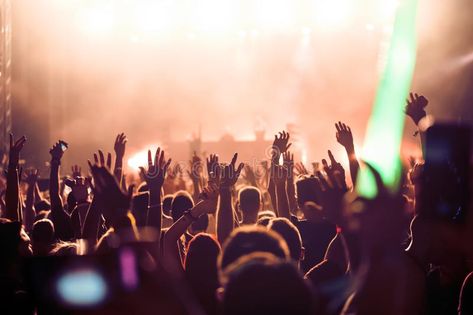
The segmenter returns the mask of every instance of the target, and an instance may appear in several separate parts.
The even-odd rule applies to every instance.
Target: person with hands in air
[[[164,151],[159,148],[156,151],[153,159],[151,150],[148,150],[148,168],[140,167],[141,173],[142,173],[148,187],[149,193],[149,197],[147,221],[146,225],[155,228],[158,232],[161,231],[162,225],[162,209],[161,192],[169,165],[171,164],[171,159],[165,160]],[[157,233],[158,235],[157,243],[159,244],[160,238],[160,233]]]
[[[336,130],[336,138],[338,143],[342,145],[345,149],[348,157],[352,186],[355,187],[358,172],[359,168],[359,164],[356,156],[353,137],[352,132],[350,127],[344,123],[339,122],[335,124]]]
[[[116,179],[107,167],[96,165],[89,163],[94,183],[93,188],[94,196],[94,200],[91,204],[84,224],[84,236],[89,237],[89,229],[94,230],[90,227],[98,227],[100,214],[104,216],[105,222],[109,229],[101,238],[96,245],[96,253],[105,253],[117,243],[117,239],[121,244],[128,241],[133,242],[139,238],[134,219],[130,212],[130,203],[132,198],[134,186],[130,186],[127,192],[122,191]],[[87,234],[85,231],[87,227]]]
[[[115,163],[113,173],[115,177],[120,184],[124,180],[122,166],[123,168],[123,159],[125,154],[126,148],[127,139],[125,134],[123,133],[119,133],[121,134],[118,134],[115,140],[114,146],[115,158]]]
[[[221,245],[232,232],[238,220],[235,220],[236,216],[233,208],[232,197],[232,190],[237,181],[244,166],[241,162],[236,169],[235,165],[239,154],[235,153],[230,164],[222,165],[217,173],[219,173],[219,203],[217,212],[216,229],[218,239]]]
[[[68,147],[68,144],[62,140],[58,140],[49,151],[51,156],[50,169],[50,176],[49,187],[51,207],[50,218],[54,225],[57,240],[67,241],[72,240],[74,237],[70,216],[64,211],[62,200],[60,194],[59,174],[61,162],[64,153]]]
[[[269,168],[270,172],[270,175],[268,187],[268,191],[270,196],[273,209],[277,209],[277,203],[276,188],[273,177],[272,173],[275,169],[275,165],[279,165],[279,161],[282,154],[286,152],[293,143],[289,143],[290,134],[285,131],[283,131],[276,134],[271,149],[271,163]]]
[[[15,141],[13,135],[14,134],[10,134],[10,138],[9,157],[7,171],[7,179],[5,197],[5,213],[4,217],[12,221],[17,221],[22,222],[22,218],[20,198],[19,191],[19,178],[21,171],[19,165],[20,153],[26,141],[26,137],[24,136]]]

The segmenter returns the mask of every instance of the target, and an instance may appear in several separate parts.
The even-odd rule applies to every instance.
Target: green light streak
[[[362,156],[363,160],[369,163],[379,171],[385,185],[394,192],[398,190],[401,176],[400,147],[405,119],[403,110],[410,88],[415,65],[416,51],[416,17],[418,0],[402,0],[399,6],[395,18],[393,31],[387,56],[387,61],[379,83],[372,113],[368,124]],[[357,179],[357,192],[362,196],[373,199],[377,193],[374,178],[367,168],[362,168]]]

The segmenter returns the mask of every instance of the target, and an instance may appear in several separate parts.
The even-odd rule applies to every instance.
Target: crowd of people
[[[49,187],[39,189],[39,170],[19,166],[20,154],[28,139],[11,137],[9,154],[0,183],[1,197],[0,242],[0,314],[246,314],[317,314],[324,315],[347,314],[473,314],[472,236],[473,228],[470,217],[461,225],[424,217],[419,198],[424,170],[423,159],[414,160],[404,169],[403,180],[398,190],[386,188],[377,169],[357,158],[351,129],[346,123],[337,122],[333,131],[337,141],[346,151],[349,168],[348,173],[331,152],[309,171],[302,163],[294,161],[289,134],[283,131],[275,135],[270,159],[260,164],[265,173],[238,162],[237,152],[229,162],[221,161],[216,153],[202,158],[195,153],[185,171],[160,149],[148,152],[148,165],[143,166],[136,181],[124,176],[123,165],[127,140],[123,133],[116,137],[113,156],[99,151],[91,156],[87,172],[76,165],[66,175],[60,164],[69,144],[61,140],[51,147]],[[376,180],[377,195],[370,200],[355,193],[359,168],[366,168]],[[406,107],[406,114],[417,126],[426,115],[427,98],[412,93]]]

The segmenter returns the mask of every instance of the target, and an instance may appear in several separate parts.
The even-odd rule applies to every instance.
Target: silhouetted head
[[[260,226],[243,226],[233,231],[224,244],[222,253],[219,259],[219,269],[222,271],[228,266],[243,256],[256,252],[267,252],[283,259],[289,259],[289,250],[287,245],[283,238],[275,232],[269,230]]]
[[[218,286],[218,281],[217,260],[221,250],[219,243],[211,234],[199,233],[192,238],[188,245],[184,264],[187,277],[190,282],[197,284],[201,283],[212,284]]]
[[[148,210],[149,196],[149,192],[141,192],[132,197],[132,203],[132,208],[131,206],[133,216],[135,217],[137,226],[140,227],[145,226],[146,224]]]
[[[286,242],[288,246],[290,253],[291,258],[297,263],[303,259],[303,252],[302,241],[300,233],[296,226],[292,223],[286,218],[273,218],[269,224],[267,228],[278,233]]]
[[[163,213],[168,216],[171,216],[171,208],[173,199],[173,195],[171,194],[167,194],[169,195],[165,195],[162,202],[163,204]]]
[[[16,264],[17,260],[22,257],[27,257],[32,255],[32,250],[29,237],[28,236],[19,222],[15,221],[13,222],[4,218],[0,218],[0,248],[2,257],[0,260],[0,273],[7,272],[11,264]]]
[[[47,211],[51,210],[51,206],[49,202],[46,200],[41,200],[34,205],[35,211],[37,214],[41,212],[42,211]]]
[[[191,209],[194,205],[194,203],[191,196],[188,192],[184,191],[178,191],[174,196],[171,205],[171,215],[172,217],[174,222],[175,222],[182,216],[185,211]]]
[[[51,249],[55,242],[55,231],[54,226],[51,220],[47,219],[42,219],[35,222],[32,229],[31,238],[32,243],[33,247],[33,251],[35,255],[47,255]]]
[[[207,214],[202,214],[197,220],[193,222],[189,228],[191,234],[197,234],[203,232],[204,232],[207,230],[209,222],[209,218]]]
[[[313,305],[311,288],[303,278],[294,264],[279,258],[269,253],[253,253],[253,254],[242,257],[227,268],[223,291],[223,315],[229,315],[246,314],[244,315],[278,314],[305,315],[313,314]]]
[[[241,211],[243,215],[243,219],[247,218],[256,223],[258,213],[261,207],[261,194],[259,189],[255,187],[251,186],[247,186],[239,191],[238,200],[239,206]]]
[[[300,209],[302,209],[305,203],[309,202],[318,203],[317,195],[318,189],[320,185],[319,181],[316,177],[310,176],[305,176],[296,181],[296,188],[297,202]]]

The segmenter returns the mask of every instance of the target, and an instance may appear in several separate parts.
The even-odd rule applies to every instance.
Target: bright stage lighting
[[[271,30],[282,30],[286,29],[294,23],[294,11],[295,7],[294,3],[290,0],[261,0],[257,2],[256,11],[256,22],[261,28]]]
[[[232,6],[233,1],[227,0],[202,0],[197,2],[193,9],[192,20],[191,18],[192,27],[200,31],[206,31],[212,33],[221,33],[227,31],[232,27],[235,20],[234,12],[236,11]]]
[[[175,19],[175,9],[170,1],[142,1],[135,4],[133,12],[133,24],[138,32],[143,32],[147,33],[152,32],[157,32],[164,31],[172,27],[172,24],[176,22]]]
[[[113,29],[115,21],[114,10],[110,5],[101,5],[95,7],[83,9],[79,14],[78,19],[79,26],[85,33],[89,34],[104,35],[108,33]]]
[[[314,16],[315,22],[318,27],[327,29],[338,28],[345,26],[349,23],[352,16],[356,13],[355,2],[354,0],[333,0],[327,1],[323,0],[319,0],[314,3]]]
[[[153,145],[149,145],[151,146],[147,146],[147,148],[137,152],[134,154],[129,158],[127,163],[130,168],[136,171],[138,171],[140,167],[146,167],[148,164],[148,149],[150,149],[152,153],[153,158],[154,160],[154,154],[155,154],[158,147],[159,146]]]

